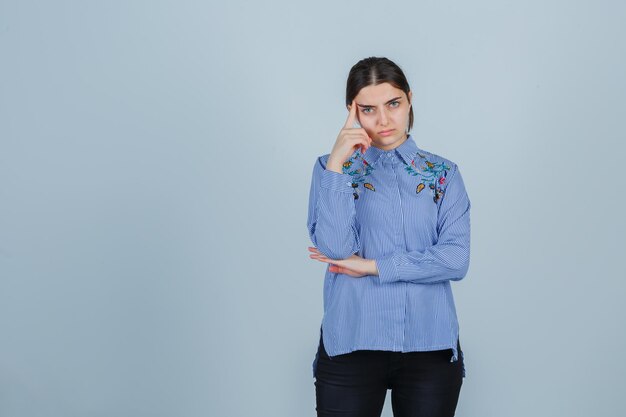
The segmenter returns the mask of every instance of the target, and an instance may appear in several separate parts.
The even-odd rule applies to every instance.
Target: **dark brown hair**
[[[406,77],[400,67],[390,60],[383,57],[370,57],[361,60],[352,67],[348,75],[346,91],[346,106],[350,105],[361,89],[370,85],[377,85],[386,82],[401,90],[406,94],[409,101],[408,94],[410,88]],[[411,130],[413,123],[413,108],[411,105],[409,115],[409,121],[408,130]]]

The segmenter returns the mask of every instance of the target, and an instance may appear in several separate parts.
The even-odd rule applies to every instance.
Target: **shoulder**
[[[421,148],[417,148],[417,153],[415,157],[415,163],[420,165],[420,168],[434,174],[438,177],[440,176],[447,177],[448,181],[455,175],[459,168],[455,162],[443,156]]]
[[[328,153],[317,157],[317,163],[321,165],[321,167],[325,169],[326,166],[330,155],[330,153]]]
[[[422,172],[426,172],[432,182],[429,185],[431,189],[434,189],[435,195],[435,203],[446,191],[450,183],[459,183],[463,188],[463,181],[461,177],[457,163],[441,155],[419,148],[415,160],[415,164],[419,162],[419,166]]]
[[[419,159],[420,162],[429,166],[432,164],[440,169],[438,170],[449,172],[449,173],[456,172],[459,166],[453,161],[443,156],[418,147],[416,158],[416,163]]]
[[[315,160],[313,167],[313,174],[316,175],[321,175],[321,174],[326,168],[326,167],[330,154],[323,154],[325,155],[318,156]]]

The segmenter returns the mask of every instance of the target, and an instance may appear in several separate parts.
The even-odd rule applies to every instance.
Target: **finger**
[[[313,259],[323,262],[328,263],[332,263],[332,260],[329,259],[324,256],[312,254],[313,255],[309,255],[310,258]]]
[[[361,152],[361,153],[365,153],[370,146],[371,144],[369,137],[363,135],[359,135],[355,140],[354,146],[356,150],[356,147],[360,148]]]
[[[324,255],[316,248],[309,248],[309,250],[312,254],[319,255]]]
[[[368,140],[372,140],[371,139],[364,128],[353,128],[344,133],[344,136],[349,139],[353,139],[355,138],[362,137]]]
[[[356,101],[354,98],[349,109],[349,114],[345,124],[343,128],[353,128],[354,126],[354,122],[357,121],[357,114],[356,112],[357,108]]]
[[[345,138],[348,140],[358,141],[359,140],[363,140],[363,142],[367,144],[371,144],[372,140],[367,133],[364,128],[361,128],[357,129],[353,129],[353,130],[346,133],[345,134]]]
[[[328,264],[333,265],[331,261],[332,260],[324,259],[317,258],[313,258],[311,259],[316,260],[320,262]]]
[[[360,276],[357,272],[345,267],[335,266],[337,265],[331,265],[328,269],[332,272],[349,275],[352,276]]]

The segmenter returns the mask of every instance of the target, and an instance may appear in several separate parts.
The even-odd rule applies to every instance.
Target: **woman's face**
[[[411,91],[407,95],[401,90],[386,82],[381,84],[368,86],[361,89],[355,98],[357,107],[357,113],[359,122],[372,140],[372,145],[385,150],[393,149],[403,143],[406,138],[406,134],[409,118]]]

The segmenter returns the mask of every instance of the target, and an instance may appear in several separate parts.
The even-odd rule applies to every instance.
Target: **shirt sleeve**
[[[379,274],[379,282],[386,283],[401,281],[424,284],[441,282],[447,280],[457,281],[464,278],[469,268],[470,252],[470,203],[459,168],[455,163],[452,175],[448,176],[449,182],[442,198],[438,212],[437,226],[438,236],[437,243],[420,251],[397,251],[390,256],[382,257],[375,259]]]
[[[336,260],[345,259],[360,250],[360,242],[356,225],[356,211],[352,185],[352,177],[348,174],[338,173],[334,171],[326,170],[320,156],[316,161],[313,171],[309,197],[308,218],[307,225],[310,238],[315,247],[328,258]]]

